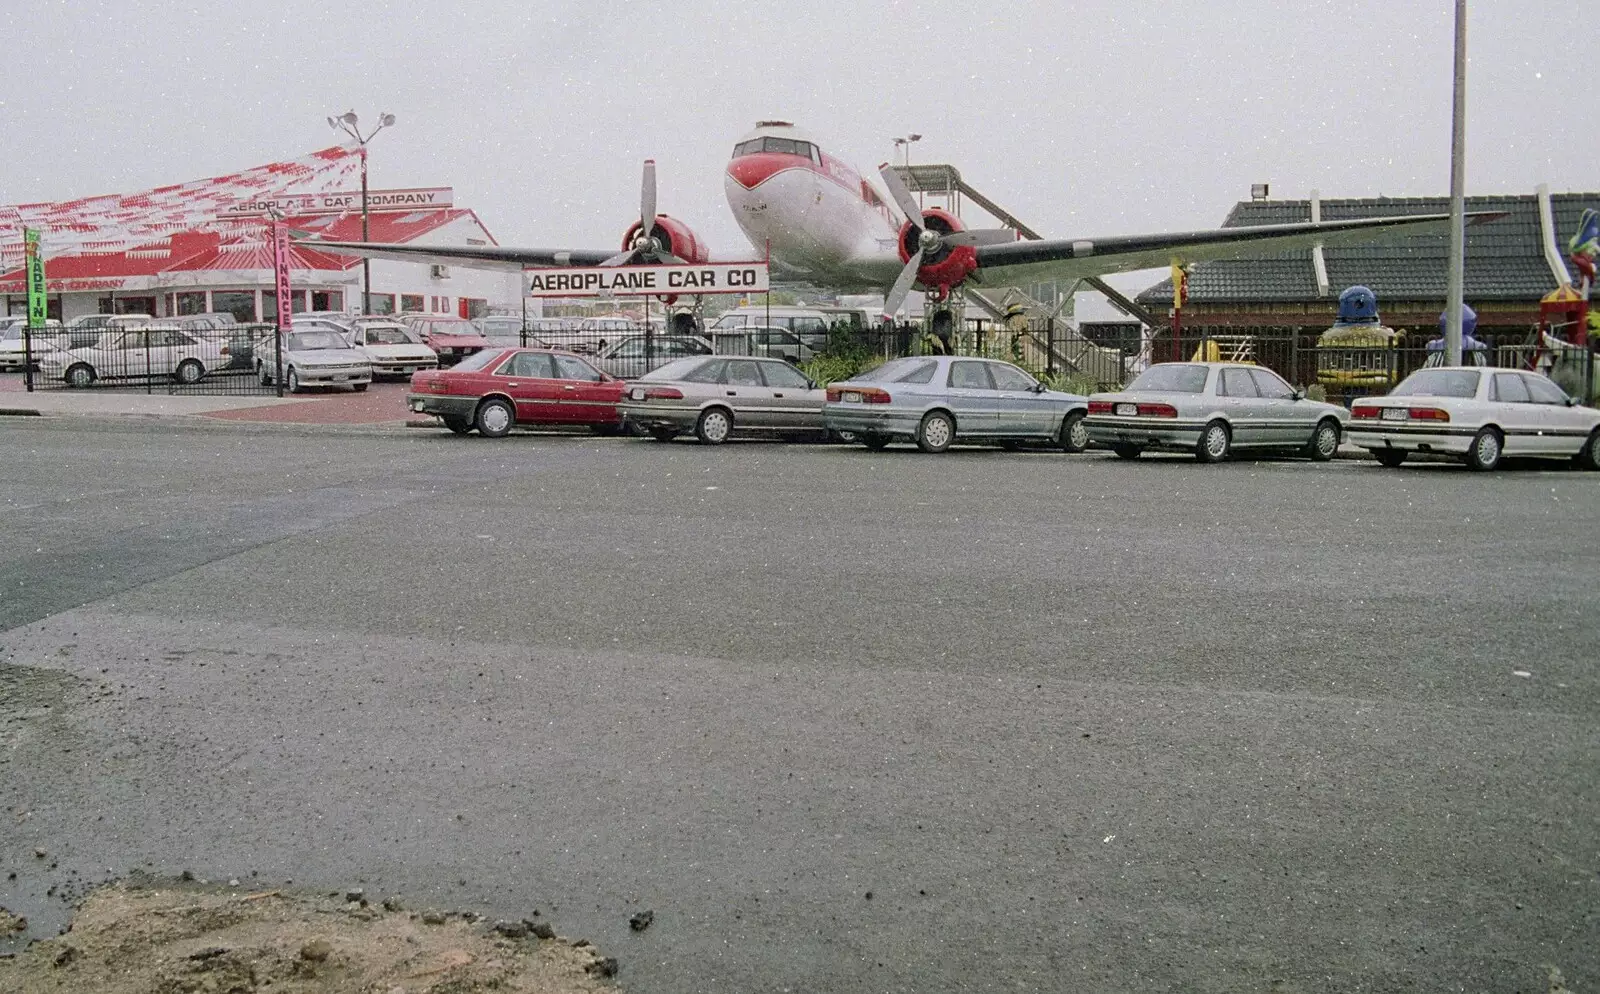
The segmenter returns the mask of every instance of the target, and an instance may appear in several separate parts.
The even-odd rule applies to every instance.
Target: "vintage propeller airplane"
[[[919,287],[942,298],[967,282],[1004,286],[1093,276],[1225,258],[1270,255],[1314,246],[1376,241],[1386,237],[1444,232],[1448,214],[1412,215],[1229,228],[1177,233],[1021,241],[1010,228],[970,229],[947,210],[922,208],[887,163],[878,172],[892,199],[886,202],[869,181],[787,121],[764,121],[736,144],[723,181],[732,215],[758,252],[766,254],[774,279],[844,292],[885,291],[884,315],[895,315],[911,290]],[[428,246],[311,240],[324,250],[377,258],[433,262],[512,271],[534,268],[744,261],[750,252],[716,257],[685,222],[657,210],[655,161],[645,160],[639,218],[623,235],[621,250],[520,248],[504,246]],[[1489,211],[1468,214],[1468,223],[1479,223],[1503,216]]]

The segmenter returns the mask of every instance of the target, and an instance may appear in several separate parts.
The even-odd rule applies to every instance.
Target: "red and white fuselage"
[[[775,275],[845,289],[882,288],[900,267],[899,239],[905,221],[868,180],[848,164],[830,154],[805,133],[784,122],[765,122],[739,140],[724,175],[724,188],[733,216],[758,253],[768,255]]]

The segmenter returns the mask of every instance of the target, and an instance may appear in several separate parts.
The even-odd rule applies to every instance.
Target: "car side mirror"
[[[1036,382],[1033,388],[1033,392],[1041,394],[1046,391],[1047,388],[1045,384],[1041,382]]]
[[[814,379],[807,378],[806,382],[807,384],[807,389],[815,390],[819,388],[818,384]]]
[[[1304,400],[1306,397],[1306,390],[1299,388],[1297,388],[1292,391],[1292,399],[1296,401]]]
[[[1571,407],[1579,405],[1579,399],[1574,396],[1567,396],[1565,400],[1566,406]]]

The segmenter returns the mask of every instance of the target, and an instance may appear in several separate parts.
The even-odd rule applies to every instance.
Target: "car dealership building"
[[[0,206],[0,314],[23,313],[26,304],[22,262],[22,227],[43,231],[49,316],[65,320],[94,313],[144,313],[165,316],[217,311],[231,313],[240,321],[271,320],[277,309],[270,221],[277,215],[299,237],[362,241],[362,203],[358,180],[359,150],[338,145],[298,160],[270,164],[234,174],[146,191],[55,203]],[[520,310],[521,274],[373,259],[371,312],[432,312],[465,316]],[[368,191],[370,241],[402,244],[452,246],[497,244],[473,210],[455,205],[450,187]],[[294,310],[360,311],[361,259],[294,242],[289,261]]]

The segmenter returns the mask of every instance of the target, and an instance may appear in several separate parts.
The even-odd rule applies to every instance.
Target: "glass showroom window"
[[[400,299],[402,312],[422,312],[424,309],[424,295],[418,294],[402,294]]]
[[[213,291],[212,295],[214,311],[231,313],[238,322],[253,322],[257,320],[255,291]]]

